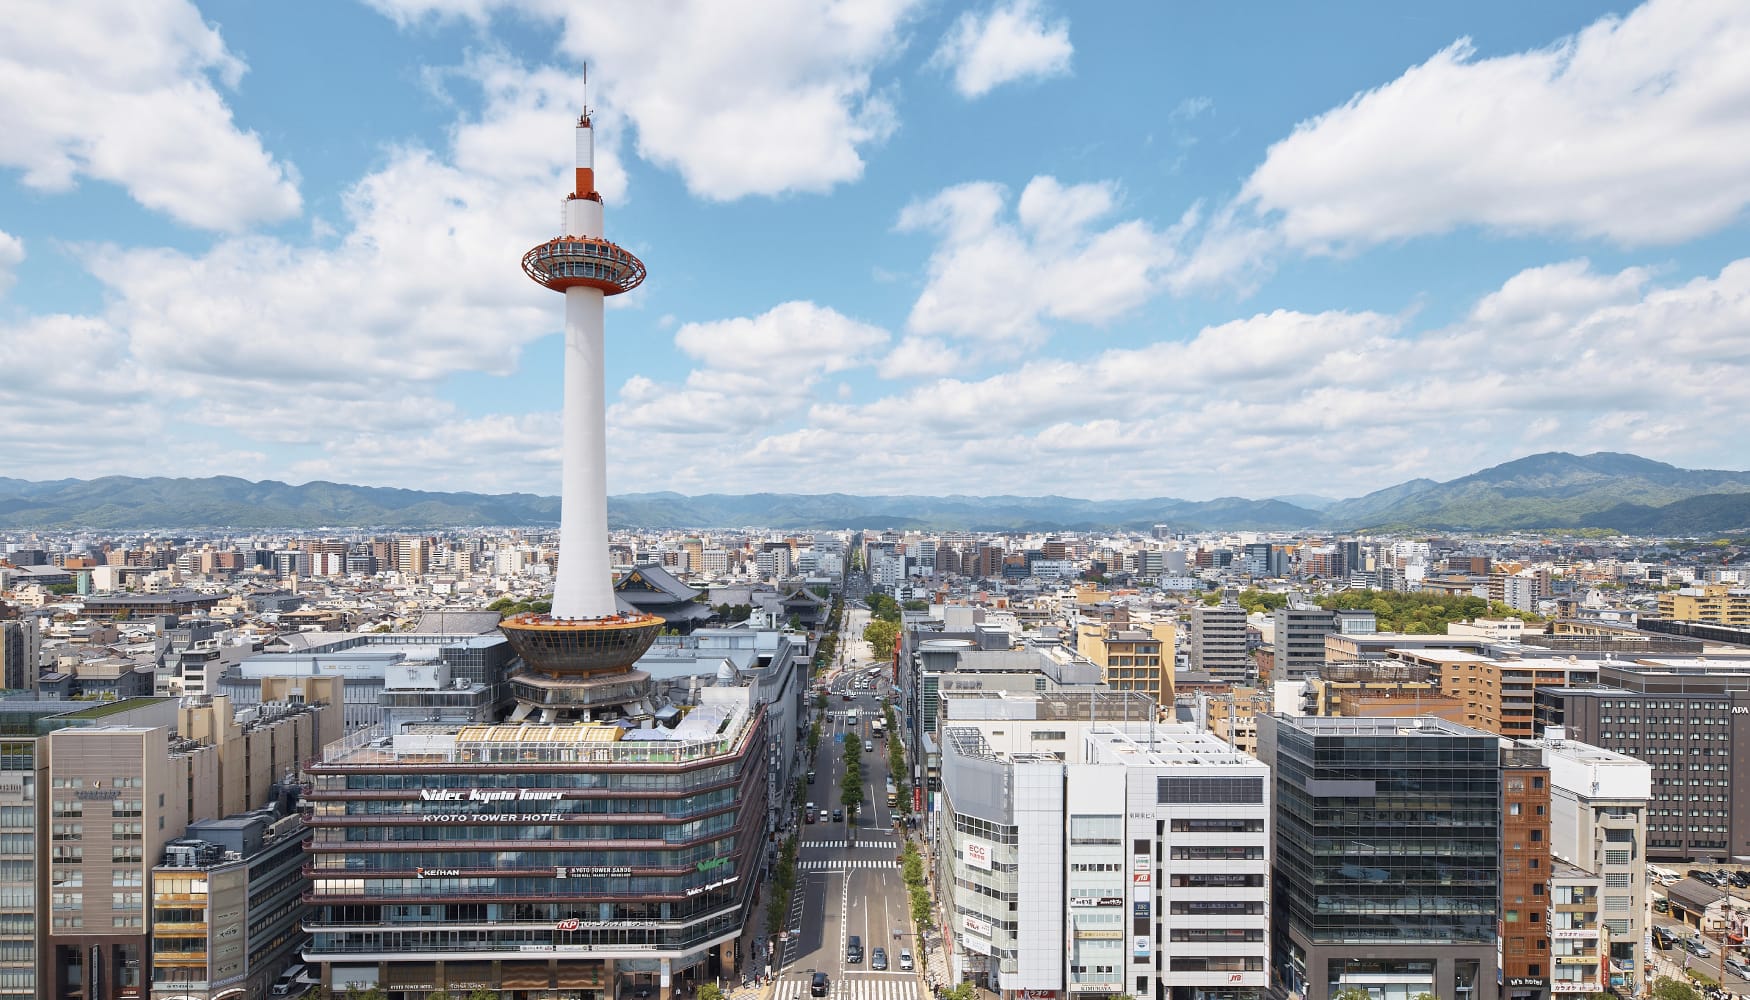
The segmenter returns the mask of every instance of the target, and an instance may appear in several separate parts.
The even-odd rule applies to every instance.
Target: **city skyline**
[[[1356,5],[1245,22],[1238,14],[1040,3],[675,6],[656,12],[554,4],[517,14],[494,0],[387,0],[305,15],[165,1],[102,19],[44,4],[18,14],[27,29],[0,43],[0,168],[0,358],[16,376],[0,388],[12,477],[215,474],[455,490],[558,492],[559,325],[550,301],[513,266],[532,235],[551,230],[585,58],[598,73],[601,192],[655,277],[615,309],[608,373],[609,492],[823,492],[1207,497],[1308,492],[1349,497],[1419,476],[1443,480],[1536,451],[1626,451],[1691,468],[1747,468],[1750,453],[1727,436],[1750,302],[1750,259],[1740,259],[1750,125],[1721,111],[1748,96],[1730,58],[1750,44],[1750,14],[1731,4],[1474,5],[1404,18]]]

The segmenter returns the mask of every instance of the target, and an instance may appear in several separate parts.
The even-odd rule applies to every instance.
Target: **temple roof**
[[[695,600],[704,593],[683,583],[658,564],[641,564],[634,567],[626,576],[616,583],[615,589],[627,599],[642,606],[657,602],[647,602],[638,600],[640,595],[662,596],[673,602],[687,602]]]

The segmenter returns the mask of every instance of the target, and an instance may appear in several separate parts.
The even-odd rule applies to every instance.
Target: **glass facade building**
[[[420,1000],[436,988],[499,990],[503,1000],[599,1000],[631,985],[661,992],[735,971],[734,941],[750,915],[767,838],[767,718],[755,704],[707,704],[671,730],[588,723],[470,726],[444,733],[386,735],[369,730],[334,745],[313,772],[310,860],[311,943],[305,953],[331,989],[377,984],[394,1000]]]
[[[1278,817],[1273,852],[1275,927],[1272,975],[1283,988],[1323,1000],[1346,988],[1361,988],[1384,1000],[1407,1000],[1422,992],[1465,1000],[1491,1000],[1497,995],[1496,942],[1500,874],[1500,750],[1497,736],[1436,719],[1259,717],[1259,755],[1272,769]]]

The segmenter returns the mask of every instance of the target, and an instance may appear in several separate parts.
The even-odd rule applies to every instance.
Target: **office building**
[[[1274,612],[1274,663],[1271,676],[1273,680],[1300,680],[1318,675],[1319,669],[1325,662],[1325,636],[1336,630],[1334,612],[1291,597],[1286,605]]]
[[[224,697],[208,699],[143,699],[98,705],[55,718],[60,727],[47,736],[50,887],[47,936],[47,996],[59,1000],[100,1000],[147,995],[154,965],[149,947],[150,871],[159,862],[166,844],[182,835],[190,822],[261,807],[276,796],[276,786],[297,775],[300,763],[314,756],[330,732],[324,721],[328,705],[319,699],[265,704],[234,714]],[[308,680],[313,695],[321,679]]]
[[[1735,793],[1734,780],[1750,752],[1750,670],[1724,662],[1650,659],[1633,663],[1614,661],[1599,664],[1596,686],[1544,687],[1535,692],[1540,725],[1563,727],[1568,738],[1646,762],[1651,770],[1652,801],[1646,816],[1646,856],[1657,863],[1750,856],[1750,796]]]
[[[974,727],[944,725],[943,809],[937,843],[938,885],[952,887],[943,902],[949,921],[946,941],[953,974],[1012,998],[1095,993],[1183,999],[1259,997],[1266,986],[1270,926],[1268,858],[1271,830],[1268,772],[1261,762],[1190,726],[1104,724],[1090,727],[1068,753],[995,747]]]
[[[1276,819],[1273,859],[1273,977],[1289,991],[1322,1000],[1353,986],[1390,1000],[1408,1000],[1423,992],[1447,999],[1490,1000],[1497,996],[1497,911],[1500,887],[1499,822],[1501,772],[1498,737],[1437,719],[1313,718],[1276,715],[1259,718],[1259,756],[1272,770]]]
[[[1255,670],[1247,650],[1247,627],[1245,610],[1232,600],[1224,598],[1223,602],[1217,606],[1197,605],[1192,608],[1190,663],[1192,671],[1207,673],[1214,678],[1232,683],[1246,683]]]
[[[185,836],[167,843],[161,862],[151,870],[152,939],[152,997],[156,1000],[214,1000],[266,997],[279,977],[298,962],[297,948],[302,941],[303,895],[309,883],[303,874],[305,831],[299,815],[285,815],[272,806],[255,812],[189,824]]]

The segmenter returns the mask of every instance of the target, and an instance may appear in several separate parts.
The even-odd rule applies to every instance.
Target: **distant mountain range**
[[[1599,453],[1583,456],[1554,452],[1529,456],[1443,483],[1421,478],[1344,501],[1304,493],[1262,500],[1231,497],[1202,502],[1168,498],[1098,501],[1059,497],[884,496],[779,494],[685,496],[677,493],[643,493],[611,497],[608,512],[615,527],[701,529],[758,526],[788,529],[1072,530],[1143,529],[1161,522],[1188,530],[1254,529],[1403,530],[1606,529],[1652,535],[1716,534],[1750,527],[1750,472],[1689,470],[1627,454]],[[522,494],[444,493],[314,482],[299,486],[226,477],[195,479],[106,477],[38,482],[0,478],[0,528],[191,529],[437,528],[488,525],[553,525],[559,518],[559,498]]]

